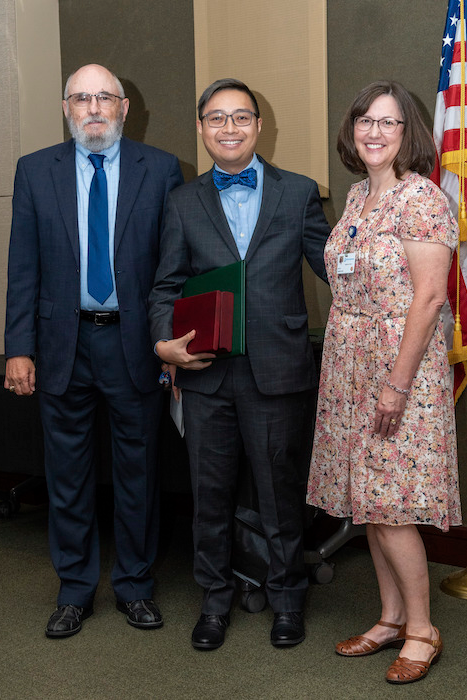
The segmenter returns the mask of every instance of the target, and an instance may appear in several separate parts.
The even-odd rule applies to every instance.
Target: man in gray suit
[[[310,343],[302,280],[302,261],[304,255],[317,275],[326,280],[323,253],[329,231],[315,182],[303,176],[276,169],[254,153],[262,124],[256,99],[245,83],[232,79],[222,79],[207,87],[199,101],[197,127],[215,168],[169,195],[161,246],[161,260],[150,297],[151,334],[159,357],[171,367],[176,396],[182,387],[184,414],[194,498],[194,576],[205,592],[201,616],[192,633],[193,647],[210,651],[223,645],[234,588],[230,559],[239,453],[242,445],[251,464],[259,502],[259,510],[271,557],[265,593],[275,615],[270,642],[280,648],[300,643],[305,637],[303,614],[307,585],[302,546],[302,514],[307,473],[300,458],[310,394],[317,381]],[[196,333],[172,340],[173,305],[188,278],[242,259],[246,262],[246,356],[212,360],[213,355],[187,353],[187,345]]]

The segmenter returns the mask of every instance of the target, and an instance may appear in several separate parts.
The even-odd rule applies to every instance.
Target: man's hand
[[[27,356],[18,356],[7,359],[4,388],[13,391],[12,387],[14,387],[14,392],[19,396],[30,396],[35,390],[35,367],[33,361]]]
[[[197,335],[194,329],[182,337],[168,341],[159,341],[156,345],[156,350],[157,354],[163,362],[188,370],[200,370],[204,369],[213,363],[204,361],[217,357],[211,353],[205,353],[189,354],[187,351],[187,344]]]

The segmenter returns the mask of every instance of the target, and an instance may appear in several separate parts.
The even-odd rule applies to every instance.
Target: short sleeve
[[[435,184],[428,180],[420,177],[412,185],[408,187],[405,193],[404,202],[398,217],[397,233],[402,238],[444,244],[454,251],[458,242],[458,225],[451,213],[447,198]]]

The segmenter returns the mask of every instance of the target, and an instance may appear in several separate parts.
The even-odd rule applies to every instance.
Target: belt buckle
[[[105,326],[108,318],[108,313],[104,312],[95,312],[95,315],[94,322],[96,326]],[[102,319],[101,321],[99,320]]]

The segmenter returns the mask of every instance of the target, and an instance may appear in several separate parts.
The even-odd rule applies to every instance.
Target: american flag
[[[465,9],[465,0],[449,0],[446,23],[443,38],[440,71],[433,130],[433,136],[437,152],[437,163],[431,179],[441,187],[448,198],[453,213],[457,218],[459,206],[459,180],[458,173],[461,160],[460,145],[461,99],[461,40],[462,36],[460,15],[462,1]],[[457,288],[457,254],[455,254],[448,282],[448,299],[442,313],[447,344],[449,351],[453,345],[454,317],[456,310]],[[460,248],[460,313],[462,328],[462,345],[467,347],[467,292],[464,280],[467,276],[467,243],[461,243]],[[467,362],[457,362],[452,369],[454,397],[456,402],[467,384]],[[467,129],[465,143],[467,147]]]

